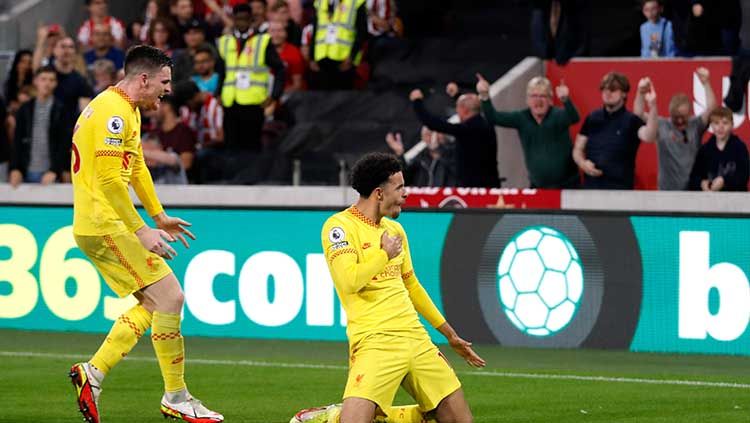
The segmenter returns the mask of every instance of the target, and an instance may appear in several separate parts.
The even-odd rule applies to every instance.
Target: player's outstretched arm
[[[463,339],[459,336],[447,321],[440,326],[436,328],[439,331],[445,336],[453,350],[465,360],[471,366],[479,368],[484,367],[486,363],[472,348],[472,343]]]

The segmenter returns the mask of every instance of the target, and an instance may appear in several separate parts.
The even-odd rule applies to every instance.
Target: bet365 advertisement
[[[746,246],[750,231],[748,219],[709,217],[635,216],[603,213],[555,214],[490,211],[449,211],[443,212],[405,212],[399,220],[407,231],[417,276],[451,323],[466,338],[479,343],[497,343],[510,346],[552,348],[609,348],[645,351],[750,355],[750,284],[746,273],[750,268],[750,250]],[[346,318],[334,290],[321,249],[320,232],[323,222],[334,211],[175,209],[172,213],[192,222],[197,238],[188,249],[178,246],[178,255],[170,264],[185,290],[183,332],[187,335],[256,338],[345,340]],[[106,332],[115,318],[134,303],[132,298],[118,299],[75,245],[70,224],[73,212],[67,207],[0,207],[0,328]],[[444,342],[440,335],[431,330],[435,342]]]

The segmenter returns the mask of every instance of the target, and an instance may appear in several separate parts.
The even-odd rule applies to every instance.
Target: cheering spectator
[[[103,24],[108,25],[116,46],[120,48],[124,47],[125,39],[125,26],[122,21],[109,15],[108,10],[108,4],[107,0],[85,0],[89,15],[89,19],[85,21],[77,31],[77,39],[79,44],[84,48],[90,48],[93,44],[92,34],[96,24]]]
[[[269,26],[269,33],[271,41],[279,56],[286,66],[286,82],[284,88],[285,92],[303,90],[304,59],[298,47],[288,42],[287,41],[287,32],[282,22],[278,21],[272,21]]]
[[[18,50],[15,55],[7,78],[5,82],[4,91],[5,98],[9,107],[16,107],[20,105],[17,98],[22,87],[31,85],[33,77],[32,60],[32,52],[29,50]]]
[[[527,84],[526,95],[527,108],[513,111],[501,112],[494,109],[489,97],[489,83],[478,73],[477,91],[482,102],[482,109],[486,118],[490,123],[498,126],[514,128],[518,131],[530,180],[531,187],[554,189],[578,187],[579,177],[576,165],[572,159],[572,144],[569,133],[569,127],[579,121],[579,115],[569,96],[569,88],[562,83],[556,89],[557,96],[565,107],[561,108],[553,107],[552,86],[548,79],[541,77],[532,78]]]
[[[193,0],[176,0],[172,9],[175,26],[177,30],[176,47],[187,47],[184,43],[184,37],[186,32],[193,27],[192,23],[195,18],[194,13]]]
[[[661,16],[663,9],[662,0],[642,0],[642,13],[646,17],[647,21],[640,26],[641,50],[641,58],[674,57],[676,53],[674,41],[674,36],[671,22],[665,18]]]
[[[214,55],[214,49],[208,44],[200,45],[196,50],[194,60],[194,72],[190,79],[196,84],[200,91],[207,92],[216,96],[219,92],[220,75],[215,71],[215,65],[216,59]]]
[[[171,57],[173,54],[173,48],[177,35],[177,31],[172,21],[166,18],[158,17],[154,19],[149,27],[148,34],[148,43],[153,46],[161,50]]]
[[[719,107],[710,114],[711,129],[715,134],[699,149],[690,177],[690,189],[706,191],[747,191],[749,164],[748,151],[745,143],[732,133],[733,123],[733,114],[731,110],[725,107]]]
[[[35,71],[42,66],[46,66],[52,64],[54,60],[53,55],[53,51],[55,46],[60,39],[65,36],[64,30],[58,24],[48,25],[49,26],[41,25],[37,28],[37,36],[32,58],[32,72]]]
[[[389,132],[386,136],[386,143],[403,164],[406,183],[410,186],[423,187],[452,187],[456,185],[455,164],[452,160],[450,148],[446,142],[445,136],[426,127],[422,127],[420,134],[422,139],[408,151],[405,150],[400,132],[393,133]]]
[[[125,53],[120,49],[114,46],[110,30],[107,24],[95,24],[92,33],[92,48],[84,54],[84,59],[89,70],[91,72],[94,62],[100,59],[106,59],[111,61],[114,65],[116,70],[123,69],[124,63]]]
[[[144,160],[153,180],[157,184],[188,184],[188,179],[182,161],[179,155],[173,151],[164,148],[156,135],[149,135],[143,139],[142,145]]]
[[[583,189],[634,189],[635,158],[641,139],[650,141],[655,139],[658,128],[658,115],[656,107],[656,94],[653,89],[644,96],[649,108],[647,123],[636,115],[626,110],[625,105],[627,95],[630,87],[629,82],[623,74],[616,72],[609,72],[603,78],[600,84],[603,107],[590,113],[586,118],[576,139],[573,151],[573,160],[584,173]]]
[[[251,26],[252,11],[247,4],[240,4],[234,7],[234,32],[221,37],[217,42],[220,54],[225,62],[227,70],[222,88],[221,98],[225,113],[225,139],[227,148],[249,152],[259,152],[261,148],[261,132],[265,120],[264,109],[281,96],[285,81],[285,67],[271,43],[269,34],[255,33]],[[269,91],[270,71],[274,73],[273,86]],[[249,42],[252,48],[244,48]],[[261,69],[256,64],[265,64]]]
[[[24,182],[47,184],[53,183],[61,177],[68,164],[66,157],[69,153],[70,142],[65,138],[63,109],[64,105],[54,97],[53,93],[57,83],[57,72],[53,67],[48,66],[39,68],[35,73],[33,83],[36,93],[33,99],[21,105],[16,115],[16,124],[11,156],[9,182],[14,188]]]
[[[249,0],[248,3],[250,4],[252,17],[251,22],[251,27],[255,33],[263,33],[267,32],[268,28],[267,11],[267,0]]]
[[[179,111],[179,107],[174,97],[164,97],[158,110],[157,118],[158,126],[155,135],[158,139],[162,147],[167,151],[172,151],[179,155],[182,164],[182,168],[187,172],[192,168],[196,147],[196,141],[195,136],[191,129],[180,120]]]
[[[431,130],[455,136],[455,153],[457,180],[459,185],[465,187],[500,187],[497,162],[497,144],[494,128],[480,115],[480,103],[476,94],[465,94],[460,96],[456,104],[456,112],[459,118],[460,123],[451,123],[428,112],[423,103],[423,93],[419,90],[413,90],[409,97],[419,120]]]
[[[658,154],[658,190],[684,190],[688,189],[690,174],[711,114],[716,107],[716,99],[709,80],[710,74],[706,68],[701,67],[695,71],[705,91],[705,110],[698,116],[692,116],[692,101],[685,93],[677,93],[671,98],[669,106],[670,118],[658,118],[658,131],[656,139]],[[634,113],[642,118],[647,119],[644,110],[644,96],[652,90],[650,78],[642,78],[639,84],[634,104]]]
[[[214,68],[216,64],[215,60],[219,53],[214,49],[212,45],[207,43],[207,38],[206,34],[207,28],[205,22],[198,19],[193,19],[188,25],[187,29],[183,36],[185,48],[176,50],[173,55],[174,66],[173,67],[173,81],[182,81],[191,77],[195,71],[195,66],[194,62],[196,53],[199,46],[208,46],[214,59]]]
[[[367,29],[367,11],[365,2],[361,0],[341,0],[337,2],[321,1],[316,2],[315,18],[313,22],[312,37],[310,42],[309,53],[311,57],[310,65],[310,88],[321,90],[345,90],[354,88],[355,67],[359,65],[361,54],[361,50],[368,34]],[[351,13],[356,8],[356,14]]]
[[[94,93],[97,95],[105,90],[109,87],[114,85],[119,81],[117,76],[118,72],[115,68],[114,64],[109,59],[100,59],[95,61],[92,67],[93,87]]]
[[[285,0],[278,0],[271,6],[270,11],[272,16],[272,20],[280,22],[283,25],[287,35],[287,41],[297,47],[300,47],[302,36],[302,28],[291,18],[290,14],[289,3]]]

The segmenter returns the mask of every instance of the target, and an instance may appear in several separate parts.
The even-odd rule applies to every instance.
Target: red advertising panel
[[[729,58],[644,60],[640,59],[574,59],[565,66],[560,66],[553,62],[546,62],[547,76],[556,87],[562,79],[569,86],[572,99],[581,116],[581,122],[571,128],[571,135],[574,139],[585,117],[593,110],[602,106],[599,84],[604,74],[614,70],[622,73],[628,77],[631,87],[627,102],[628,109],[632,111],[636,88],[639,80],[646,76],[651,79],[657,92],[657,105],[660,116],[667,117],[670,98],[677,93],[684,93],[693,98],[694,113],[699,114],[705,107],[705,92],[694,72],[700,66],[706,67],[710,72],[711,85],[718,99],[723,98],[729,87],[729,76],[731,72],[731,62]],[[643,143],[638,151],[636,170],[636,189],[656,189],[658,165],[655,145]],[[746,111],[748,107],[744,107],[742,112],[734,115],[735,133],[747,143],[750,138],[750,125]]]
[[[517,208],[528,209],[561,209],[561,191],[553,190],[494,188],[455,188],[447,187],[443,188],[433,187],[422,188],[416,187],[407,187],[408,196],[404,207],[409,208]]]

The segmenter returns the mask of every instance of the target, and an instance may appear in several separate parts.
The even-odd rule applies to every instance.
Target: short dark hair
[[[186,104],[196,96],[200,91],[199,87],[195,83],[192,79],[186,79],[188,80],[179,81],[173,85],[173,95],[176,100],[179,104]]]
[[[55,67],[51,65],[46,65],[38,68],[34,73],[34,77],[36,77],[43,73],[50,73],[55,74],[56,77],[57,75],[57,71]]]
[[[126,75],[132,75],[143,72],[153,74],[159,71],[164,67],[172,67],[173,63],[170,57],[166,55],[163,51],[154,47],[146,45],[137,45],[130,48],[126,54],[124,70]]]
[[[212,59],[216,60],[214,50],[210,45],[206,43],[203,43],[196,47],[195,52],[195,56],[199,53],[204,53],[209,54],[212,58]]]
[[[174,115],[179,117],[180,115],[179,108],[180,110],[180,105],[178,101],[175,97],[176,96],[169,95],[168,96],[164,96],[161,100],[162,105],[168,105],[170,109],[171,108]]]
[[[387,182],[391,175],[395,174],[402,171],[402,166],[398,159],[395,155],[386,153],[368,153],[357,161],[352,169],[351,176],[352,186],[363,198],[368,198],[374,189]]]
[[[236,15],[240,13],[245,12],[249,14],[252,14],[252,10],[249,4],[247,3],[239,3],[233,7],[233,15]]]

